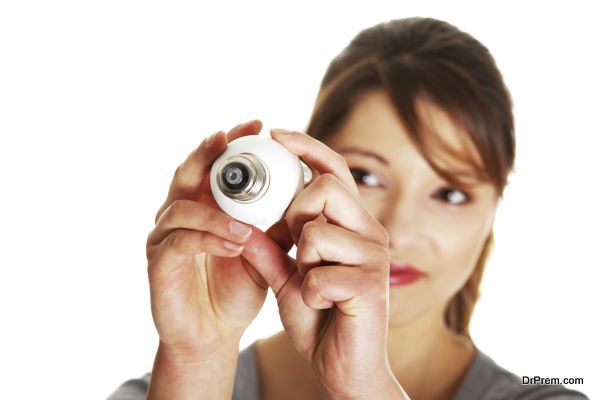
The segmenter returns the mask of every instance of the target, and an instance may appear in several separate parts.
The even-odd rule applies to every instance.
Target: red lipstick
[[[406,285],[414,282],[425,276],[424,272],[411,265],[403,263],[390,263],[390,286],[395,286]]]

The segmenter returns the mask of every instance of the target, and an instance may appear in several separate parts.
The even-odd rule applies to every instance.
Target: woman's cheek
[[[451,292],[453,293],[460,289],[468,279],[473,271],[487,237],[485,219],[464,219],[461,221],[454,221],[452,229],[444,228],[440,227],[439,229],[446,234],[438,236],[438,244],[443,253],[440,258],[441,263],[440,270]]]

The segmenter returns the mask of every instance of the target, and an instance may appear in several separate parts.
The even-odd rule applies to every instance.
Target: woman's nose
[[[422,207],[415,201],[407,196],[399,196],[392,197],[382,208],[378,220],[387,229],[390,240],[390,247],[397,247],[395,248],[405,247],[423,238],[424,222],[424,215]]]

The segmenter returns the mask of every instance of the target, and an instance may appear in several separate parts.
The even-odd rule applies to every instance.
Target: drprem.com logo
[[[522,376],[522,385],[544,385],[579,384],[583,384],[583,378],[562,378],[564,379],[556,378],[547,378],[538,376],[530,377],[526,376]]]

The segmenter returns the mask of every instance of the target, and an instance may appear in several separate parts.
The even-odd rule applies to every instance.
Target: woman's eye
[[[438,193],[437,197],[451,204],[457,205],[461,205],[470,202],[470,196],[464,192],[457,189],[449,188],[442,188]]]
[[[351,173],[355,181],[359,185],[365,185],[371,187],[375,187],[379,185],[378,178],[374,175],[363,169],[355,168],[350,168]]]

